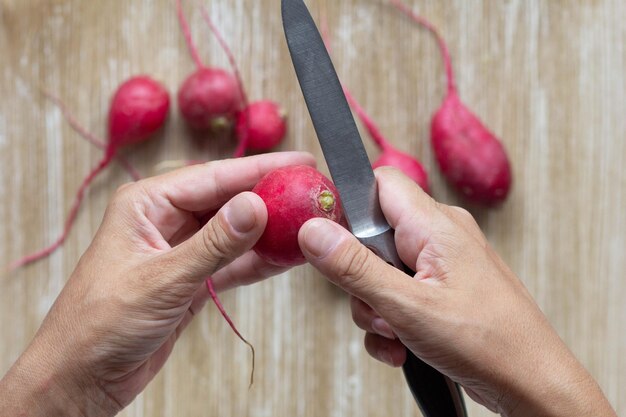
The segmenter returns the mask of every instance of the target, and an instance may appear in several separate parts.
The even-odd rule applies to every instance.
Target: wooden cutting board
[[[601,384],[620,415],[626,413],[626,331],[626,145],[626,47],[626,4],[621,0],[416,1],[411,4],[438,26],[450,45],[462,97],[503,140],[514,164],[515,186],[508,202],[498,210],[473,210],[491,243],[522,279],[565,341]],[[131,74],[148,73],[163,81],[173,93],[193,67],[174,13],[173,1],[0,0],[0,261],[0,266],[55,239],[80,182],[102,153],[72,132],[56,108],[38,92],[42,85],[63,98],[79,120],[99,136],[104,136],[108,100],[115,87]],[[248,391],[249,354],[210,305],[185,332],[164,370],[121,416],[342,416],[419,415],[400,373],[369,359],[362,346],[362,332],[352,324],[346,297],[309,267],[301,267],[269,281],[223,294],[224,304],[244,334],[256,345],[258,355],[256,384]],[[429,117],[439,105],[445,90],[442,64],[433,38],[379,0],[308,0],[316,19],[325,10],[335,45],[335,60],[339,75],[398,147],[419,157],[430,171],[435,197],[444,203],[460,204],[437,172],[428,143]],[[277,99],[289,112],[290,134],[282,149],[309,150],[322,160],[283,39],[278,0],[205,0],[206,5],[239,60],[250,97]],[[27,345],[99,225],[107,201],[117,187],[130,179],[116,164],[93,185],[65,247],[50,258],[0,280],[0,373],[4,373]],[[228,157],[235,146],[226,140],[191,140],[174,109],[166,130],[150,143],[127,150],[126,156],[145,174],[157,174],[156,163],[167,159]],[[212,65],[227,66],[225,56],[203,23],[196,2],[187,2],[186,9],[202,56]],[[471,416],[492,415],[468,399]]]

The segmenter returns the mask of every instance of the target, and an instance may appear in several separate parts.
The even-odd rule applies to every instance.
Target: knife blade
[[[415,273],[402,263],[397,254],[392,230],[383,215],[378,198],[376,181],[364,146],[332,62],[318,30],[303,0],[280,0],[285,35],[292,60],[314,127],[333,180],[339,192],[350,229],[359,240],[387,262],[411,275]],[[463,417],[467,415],[460,387],[448,378],[418,358],[407,349],[407,360],[403,366],[405,377],[415,399],[425,417]]]

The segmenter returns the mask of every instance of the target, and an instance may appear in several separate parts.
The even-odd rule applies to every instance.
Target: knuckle
[[[230,257],[232,253],[236,250],[236,245],[233,239],[228,235],[227,228],[222,227],[220,224],[220,216],[216,216],[211,220],[203,230],[202,237],[202,248],[206,257],[216,265],[215,270],[220,269]]]
[[[469,225],[477,227],[478,225],[473,215],[467,210],[463,208],[455,206],[454,205],[451,209],[455,212],[456,216],[463,222]]]
[[[136,183],[125,183],[127,184],[123,184],[117,188],[112,199],[118,201],[127,199],[129,196],[133,194],[135,189],[136,189]]]
[[[351,286],[358,285],[362,280],[364,278],[368,277],[371,272],[375,255],[368,249],[364,246],[359,244],[347,246],[343,253],[340,253],[339,260],[339,264],[338,279],[344,284]]]

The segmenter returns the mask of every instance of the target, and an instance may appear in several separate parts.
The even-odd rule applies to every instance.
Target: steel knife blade
[[[359,240],[387,262],[411,275],[412,271],[402,263],[397,254],[392,230],[382,212],[378,198],[376,181],[360,135],[333,64],[316,25],[303,0],[281,0],[281,6],[284,30],[292,61],[319,141],[333,180],[339,192],[350,229]],[[465,417],[467,413],[459,386],[407,350],[407,360],[403,367],[404,374],[414,397],[425,417]]]

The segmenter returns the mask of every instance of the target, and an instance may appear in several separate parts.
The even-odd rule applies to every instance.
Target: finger
[[[381,315],[389,320],[393,317],[399,319],[399,313],[398,304],[406,304],[410,301],[404,297],[415,297],[418,301],[423,293],[429,292],[428,288],[415,289],[419,284],[416,280],[386,263],[363,245],[351,234],[341,226],[327,219],[315,218],[305,223],[300,230],[298,238],[300,246],[307,260],[333,283],[352,295],[364,301]]]
[[[284,166],[301,164],[315,166],[315,160],[311,154],[300,152],[278,152],[250,157],[214,161],[204,164],[195,165],[181,169],[159,176],[144,180],[144,187],[152,196],[152,200],[158,203],[169,204],[182,210],[196,212],[211,210],[219,207],[235,195],[241,192],[251,190],[264,175],[273,170]]]
[[[370,333],[374,333],[389,339],[395,339],[396,337],[390,325],[383,319],[368,305],[358,298],[352,296],[350,299],[351,308],[353,320],[358,327]]]
[[[406,360],[407,354],[406,347],[398,340],[391,340],[372,333],[366,333],[364,344],[367,352],[374,358],[388,365],[395,367],[399,367],[403,365]]]
[[[233,262],[215,273],[212,277],[213,282],[216,292],[222,292],[240,286],[250,285],[262,280],[279,274],[287,271],[289,267],[276,266],[269,263],[264,260],[252,250],[237,259]]]
[[[235,197],[230,201],[199,231],[186,241],[166,252],[154,258],[149,269],[158,279],[156,283],[158,287],[166,286],[171,288],[169,292],[176,291],[181,296],[191,296],[207,276],[211,276],[218,270],[251,249],[263,232],[267,221],[267,211],[265,205],[259,196],[249,192],[245,192]]]
[[[375,170],[379,192],[379,198],[384,215],[391,226],[395,231],[395,242],[399,256],[405,264],[415,269],[419,254],[433,234],[445,233],[449,235],[458,234],[458,227],[439,209],[438,204],[413,181],[396,169],[387,167]]]

